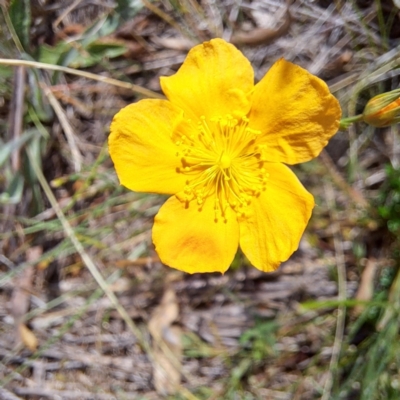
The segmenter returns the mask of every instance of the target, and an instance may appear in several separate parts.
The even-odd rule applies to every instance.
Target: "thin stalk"
[[[11,59],[0,59],[0,65],[17,66],[22,66],[40,69],[52,70],[70,74],[105,83],[118,87],[128,89],[147,97],[153,98],[164,99],[164,96],[150,90],[131,83],[122,81],[112,78],[96,74],[67,67],[62,66],[43,63],[34,61]]]
[[[340,122],[339,130],[347,130],[352,123],[360,121],[363,119],[363,115],[361,114],[358,115],[341,119]]]

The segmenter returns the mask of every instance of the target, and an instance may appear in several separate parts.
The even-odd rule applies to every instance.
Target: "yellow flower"
[[[194,47],[175,76],[161,78],[161,86],[168,100],[142,100],[121,110],[113,119],[109,141],[109,149],[121,184],[134,191],[159,193],[172,195],[161,208],[156,216],[152,234],[154,243],[161,260],[171,267],[191,273],[220,271],[225,272],[231,263],[239,246],[254,266],[263,271],[273,271],[295,251],[312,212],[314,200],[286,165],[304,162],[316,157],[338,128],[341,114],[340,106],[324,82],[301,68],[282,59],[276,62],[260,82],[254,86],[253,71],[249,62],[234,46],[219,38]]]
[[[367,123],[375,127],[384,127],[392,125],[400,122],[400,88],[395,90],[378,95],[369,100],[363,112],[363,120]]]

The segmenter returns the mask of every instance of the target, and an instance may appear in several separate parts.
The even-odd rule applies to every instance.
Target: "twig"
[[[284,20],[279,26],[274,29],[268,28],[256,28],[249,32],[239,32],[231,36],[230,42],[237,45],[245,44],[251,46],[256,46],[262,44],[266,45],[271,43],[277,39],[285,35],[289,30],[292,21],[290,12],[288,6],[284,15]]]
[[[20,66],[15,69],[14,74],[14,88],[10,110],[9,121],[9,137],[16,141],[20,138],[23,126],[24,104],[25,80],[25,67]],[[13,171],[16,172],[20,170],[21,164],[20,153],[21,149],[18,146],[13,152],[11,156],[11,162]]]
[[[18,66],[14,72],[14,84],[9,116],[8,132],[9,140],[17,142],[21,137],[23,128],[24,106],[24,100],[26,72],[24,67]],[[21,147],[19,146],[13,150],[11,154],[11,167],[13,175],[19,175],[21,170]],[[7,219],[3,228],[5,231],[14,229],[12,219],[16,215],[17,205],[15,204],[5,204],[4,211],[7,216]],[[10,243],[12,249],[16,245],[16,241],[13,237]]]
[[[239,13],[241,6],[242,0],[235,0],[231,6],[231,10],[228,17],[227,22],[228,27],[224,30],[223,35],[222,37],[227,41],[229,41],[231,37],[236,23],[239,15]]]
[[[2,254],[0,254],[0,262],[4,264],[7,268],[11,270],[12,269],[16,267],[14,263]],[[1,284],[0,286],[1,288]]]
[[[81,171],[82,163],[82,156],[77,146],[74,133],[72,128],[60,104],[52,92],[47,85],[43,82],[41,82],[40,85],[48,99],[50,104],[53,108],[56,114],[64,132],[68,142],[70,148],[74,166],[75,172]]]
[[[24,387],[25,388],[15,388],[15,392],[20,395],[24,396],[43,397],[60,400],[63,399],[80,399],[84,400],[86,399],[107,400],[115,400],[115,395],[103,393],[96,393],[95,395],[91,392],[73,391],[69,390],[65,391],[61,391],[43,388],[41,387],[32,387],[28,388]]]
[[[134,84],[127,82],[122,81],[104,76],[88,72],[66,67],[62,66],[43,63],[32,61],[12,59],[4,59],[0,58],[0,64],[4,65],[15,66],[21,66],[58,71],[83,77],[105,83],[122,88],[128,89],[140,94],[144,95],[146,97],[164,99],[165,97],[157,93]]]

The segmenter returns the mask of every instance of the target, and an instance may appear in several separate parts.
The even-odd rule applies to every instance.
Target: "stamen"
[[[218,221],[221,216],[226,223],[228,208],[232,209],[239,217],[248,215],[247,209],[253,198],[260,195],[266,188],[268,177],[264,164],[267,159],[267,145],[260,144],[256,145],[256,140],[261,132],[248,127],[249,121],[246,115],[239,119],[227,115],[208,119],[204,116],[200,117],[197,126],[197,133],[187,132],[177,135],[175,143],[178,149],[176,154],[180,158],[182,165],[176,172],[189,176],[183,194],[179,197],[186,204],[195,199],[200,211],[207,201],[214,201],[214,222]]]

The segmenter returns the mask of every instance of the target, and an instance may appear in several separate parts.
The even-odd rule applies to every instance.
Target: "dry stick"
[[[88,72],[66,67],[62,66],[43,63],[32,61],[12,59],[4,59],[0,58],[0,65],[18,66],[22,66],[58,71],[83,77],[105,83],[122,88],[124,88],[151,98],[164,99],[165,97],[157,93],[134,84],[103,76]]]
[[[334,379],[334,375],[338,368],[338,363],[341,350],[345,324],[346,308],[345,304],[347,288],[346,273],[345,263],[342,242],[340,239],[340,228],[335,214],[335,201],[333,189],[331,185],[325,185],[326,199],[330,210],[331,218],[333,221],[332,226],[333,240],[334,238],[335,257],[337,265],[338,279],[338,298],[339,302],[336,329],[334,343],[332,349],[332,354],[329,369],[329,374],[325,383],[323,394],[321,400],[330,400]]]
[[[8,136],[10,141],[17,141],[21,136],[23,128],[24,104],[25,83],[26,79],[26,72],[24,67],[20,66],[14,71],[14,88],[11,101],[9,116]],[[18,147],[13,150],[11,154],[11,163],[12,173],[15,175],[19,173],[21,169],[21,149]],[[5,231],[9,230],[13,224],[12,220],[16,213],[17,205],[15,204],[6,204],[4,208],[4,212],[6,216]],[[13,247],[15,246],[14,238],[11,242]]]
[[[65,113],[60,104],[52,92],[47,85],[43,82],[41,82],[40,85],[45,94],[54,110],[65,134],[69,145],[70,146],[74,167],[75,172],[79,172],[81,169],[83,160],[80,152],[76,143],[75,136],[72,128]]]
[[[66,234],[74,246],[97,283],[107,296],[115,308],[121,316],[131,331],[137,338],[138,341],[152,362],[154,363],[154,357],[151,349],[149,345],[144,339],[141,332],[129,316],[125,309],[120,303],[114,293],[109,287],[103,277],[77,237],[71,226],[67,220],[41,170],[35,159],[28,149],[28,155],[33,169],[51,205],[54,209],[61,223]],[[179,391],[190,400],[197,400],[199,399],[188,390],[182,386],[181,386],[176,390]],[[175,361],[175,357],[171,352],[164,348],[162,349],[170,359],[170,360]]]
[[[74,399],[89,400],[94,398],[97,400],[115,400],[116,396],[112,394],[102,393],[96,393],[95,395],[91,392],[76,391],[70,390],[59,390],[40,387],[18,387],[14,389],[17,394],[23,396],[57,399],[62,399],[66,400],[69,399],[76,400]],[[133,393],[123,393],[124,396],[131,395]],[[20,399],[19,397],[16,399]]]
[[[14,88],[10,110],[9,123],[9,137],[17,141],[21,136],[23,125],[24,103],[25,84],[26,72],[24,67],[20,66],[15,69],[14,74]],[[21,166],[20,153],[20,148],[16,148],[13,152],[11,156],[12,166],[13,171],[15,172],[19,171]]]
[[[266,28],[256,28],[249,32],[240,32],[236,34],[233,34],[230,40],[231,43],[237,45],[244,44],[252,46],[263,44],[265,45],[270,43],[284,35],[288,32],[291,25],[292,20],[290,12],[288,6],[284,16],[284,21],[278,27],[274,29]]]
[[[224,32],[222,38],[226,40],[227,41],[229,41],[232,35],[239,15],[239,11],[241,7],[242,0],[237,0],[235,1],[234,1],[231,7],[231,10],[228,17],[227,22],[227,27]]]
[[[21,136],[23,128],[24,104],[25,83],[26,79],[26,72],[24,67],[20,66],[14,70],[13,90],[8,121],[8,139],[11,141],[18,141]],[[21,168],[21,147],[16,147],[11,154],[11,168],[14,175],[19,173]],[[4,207],[4,214],[6,215],[5,230],[6,231],[12,226],[12,219],[16,212],[17,204],[6,204]]]

